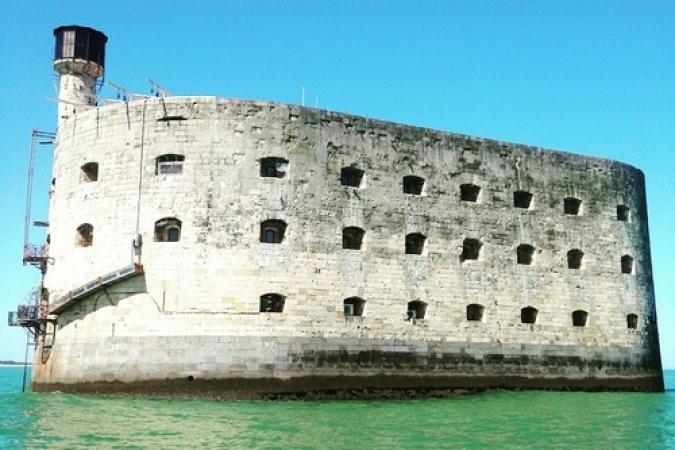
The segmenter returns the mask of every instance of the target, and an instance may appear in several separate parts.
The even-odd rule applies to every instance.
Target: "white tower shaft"
[[[65,120],[69,119],[79,112],[89,109],[96,106],[96,78],[83,74],[64,73],[60,75],[59,92],[58,121],[59,125]]]

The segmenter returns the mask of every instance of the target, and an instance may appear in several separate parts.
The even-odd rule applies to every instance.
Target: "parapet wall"
[[[625,387],[657,390],[661,378],[643,176],[639,170],[617,162],[390,123],[297,106],[202,97],[142,100],[94,109],[62,123],[58,133],[50,211],[50,264],[45,281],[52,300],[106,272],[132,263],[131,242],[138,231],[143,236],[142,259],[145,275],[135,290],[99,293],[60,314],[55,344],[47,363],[36,362],[35,385],[174,379],[285,378],[312,376],[430,375],[448,379],[463,376],[587,379],[633,379]],[[155,242],[155,222],[168,216],[181,220],[180,242]],[[260,224],[269,218],[286,222],[286,231],[280,244],[260,243]],[[184,155],[181,174],[157,174],[156,158],[166,154]],[[260,160],[269,156],[287,160],[284,177],[261,177]],[[274,292],[286,297],[282,313],[260,313],[260,295]],[[361,250],[342,249],[342,229],[355,226],[365,231]],[[354,166],[365,173],[358,188],[341,185],[341,168]],[[362,317],[344,316],[343,300],[354,296],[366,301]],[[415,232],[427,237],[421,254],[405,254],[406,235]],[[413,175],[425,179],[421,196],[403,193],[403,177]],[[92,246],[78,247],[76,229],[85,222],[93,226]],[[407,320],[408,303],[417,300],[427,305],[423,320]],[[466,238],[482,243],[478,260],[462,259]],[[461,201],[461,184],[481,186],[477,202]],[[81,165],[98,162],[97,181],[83,182]],[[523,243],[534,248],[531,264],[518,264],[517,249]],[[584,252],[581,269],[569,269],[567,253],[575,248]],[[533,194],[529,209],[514,207],[514,191]],[[580,215],[564,214],[564,198],[581,199]],[[467,321],[467,305],[483,306],[481,321]],[[521,323],[522,308],[537,308],[535,324]],[[584,327],[572,326],[573,310],[588,313]],[[629,273],[622,273],[622,255],[633,258]],[[617,205],[628,207],[627,221],[617,219]],[[638,315],[637,328],[627,328],[627,315]]]

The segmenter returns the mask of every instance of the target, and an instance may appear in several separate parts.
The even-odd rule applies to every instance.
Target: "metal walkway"
[[[139,264],[134,264],[108,273],[89,282],[77,288],[72,290],[54,302],[51,306],[49,313],[57,315],[61,313],[66,309],[79,300],[87,296],[113,285],[137,275],[143,274],[143,266]]]

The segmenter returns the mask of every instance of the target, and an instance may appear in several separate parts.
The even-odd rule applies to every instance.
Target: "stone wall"
[[[107,302],[87,298],[60,316],[56,342],[46,365],[36,360],[35,385],[171,379],[286,378],[321,375],[510,376],[533,378],[636,378],[644,389],[657,390],[661,379],[643,176],[638,169],[612,161],[412,127],[297,106],[204,97],[177,97],[116,104],[81,113],[63,122],[58,131],[50,212],[50,265],[44,282],[54,300],[81,284],[134,261],[131,243],[138,230],[143,239],[141,262],[146,272],[134,290],[122,285],[110,290]],[[154,222],[165,217],[177,217],[182,223],[180,242],[154,242]],[[288,225],[281,244],[260,243],[260,223],[268,219],[283,220]],[[163,154],[184,154],[183,173],[156,175],[156,158]],[[284,178],[260,177],[260,159],[275,156],[288,161]],[[342,249],[342,228],[355,226],[366,230],[362,250]],[[283,313],[260,313],[260,296],[269,292],[286,296]],[[359,188],[340,185],[341,168],[356,167],[365,172]],[[405,254],[405,236],[413,232],[427,236],[422,254]],[[342,301],[350,296],[365,300],[363,317],[345,317]],[[75,229],[84,222],[94,225],[93,246],[77,247]],[[403,194],[403,177],[413,175],[424,178],[422,195]],[[478,239],[482,245],[478,260],[462,260],[464,239]],[[427,304],[424,320],[407,321],[408,302],[418,300]],[[93,160],[100,165],[97,182],[83,182],[80,167]],[[460,186],[469,183],[481,186],[478,202],[461,201]],[[517,247],[523,243],[534,247],[532,265],[517,264]],[[567,251],[580,248],[584,254],[581,270],[567,268]],[[514,207],[514,191],[526,191],[534,195],[529,209]],[[580,215],[564,215],[563,198],[581,199]],[[521,324],[521,309],[530,306],[539,310],[535,324]],[[482,321],[466,321],[469,303],[484,307]],[[571,316],[576,309],[588,312],[586,327],[574,327]],[[621,255],[634,257],[632,274],[621,273]],[[629,221],[617,220],[617,204],[629,207]],[[306,354],[327,355],[331,363],[320,365]],[[638,315],[637,329],[627,329],[627,314]]]

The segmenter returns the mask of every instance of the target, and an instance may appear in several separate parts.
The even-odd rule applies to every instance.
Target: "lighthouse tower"
[[[96,96],[97,80],[104,75],[105,46],[108,39],[102,32],[86,27],[71,25],[58,27],[53,31],[56,41],[54,61],[54,70],[60,75],[59,90],[59,101],[58,118],[59,124],[81,111],[96,106]]]

